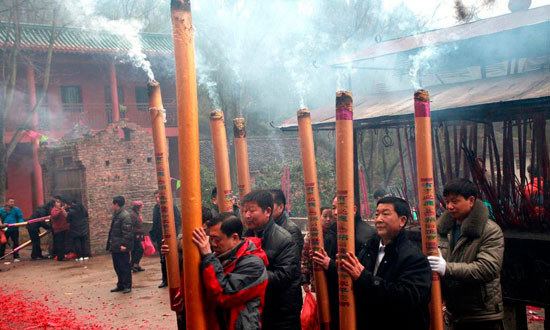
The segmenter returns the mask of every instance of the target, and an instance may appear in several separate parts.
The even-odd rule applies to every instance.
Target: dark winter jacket
[[[339,325],[339,295],[338,274],[336,264],[337,242],[337,223],[335,222],[323,233],[324,244],[325,250],[330,258],[329,269],[325,271],[327,280],[327,285],[329,296],[329,301],[331,313],[331,328],[337,329]],[[357,255],[364,245],[366,244],[376,236],[376,230],[369,224],[358,217],[355,220],[355,254]]]
[[[293,240],[297,246],[300,254],[296,256],[300,258],[300,265],[301,263],[301,257],[304,244],[304,239],[301,231],[298,225],[296,225],[293,221],[289,219],[287,213],[283,212],[278,218],[274,219],[275,223],[283,228],[288,231],[291,235]]]
[[[32,219],[40,218],[45,217],[50,215],[50,211],[47,205],[40,205],[42,206],[38,206],[36,210],[32,213],[31,218]],[[26,227],[29,231],[30,232],[35,231],[39,231],[40,228],[44,228],[45,230],[49,230],[52,228],[44,221],[40,221],[38,222],[34,222],[26,225]]]
[[[265,252],[260,248],[260,240],[256,238],[246,238],[221,260],[213,254],[208,254],[202,257],[201,265],[202,277],[206,293],[206,300],[216,306],[216,310],[209,322],[209,329],[216,330],[248,330],[261,329],[261,316],[264,305],[265,292],[268,281],[266,266],[268,262]]]
[[[464,219],[460,228],[460,235],[452,250],[450,244],[455,228],[455,221],[449,213],[445,212],[438,220],[439,243],[443,258],[447,261],[445,274],[442,279],[443,296],[451,319],[455,322],[472,322],[498,320],[503,319],[503,305],[500,278],[500,273],[502,268],[504,248],[504,239],[502,231],[496,223],[488,219],[488,210],[482,201],[476,200],[473,208],[469,215]]]
[[[385,246],[385,253],[375,276],[373,273],[378,255],[380,244],[380,238],[373,239],[365,245],[358,256],[359,261],[365,268],[358,279],[354,283],[354,289],[357,312],[357,329],[429,329],[430,319],[428,306],[431,296],[431,288],[432,272],[427,259],[422,253],[420,249],[409,240],[405,232],[401,231]]]
[[[300,283],[300,265],[298,256],[300,255],[297,246],[292,239],[291,234],[270,219],[265,228],[256,236],[262,239],[261,245],[267,256],[269,261],[267,268],[268,274],[268,284],[266,292],[266,301],[262,321],[262,329],[275,329],[282,330],[289,329],[301,330],[300,320],[300,316],[302,301],[302,295]],[[249,230],[243,236],[248,237],[255,236],[253,231]]]
[[[66,219],[66,215],[63,213],[62,209],[57,207],[53,207],[51,210],[51,225],[54,233],[56,234],[61,232],[66,231],[70,228]]]
[[[161,221],[160,209],[159,204],[155,204],[153,211],[153,223],[152,228],[149,233],[150,238],[154,242],[160,242],[163,237]],[[180,234],[181,230],[181,214],[178,208],[174,204],[174,215],[176,226],[176,233]]]
[[[70,226],[69,234],[73,237],[82,237],[88,235],[88,213],[82,204],[77,204],[70,207],[68,211],[67,220]]]
[[[113,253],[117,253],[124,252],[120,250],[121,246],[126,246],[126,252],[129,252],[133,249],[134,237],[131,218],[129,212],[122,208],[114,212],[108,238],[107,245],[106,249]]]

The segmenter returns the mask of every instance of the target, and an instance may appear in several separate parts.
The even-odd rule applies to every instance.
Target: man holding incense
[[[0,224],[14,224],[24,222],[23,215],[19,207],[15,206],[15,199],[10,197],[6,198],[6,203],[4,207],[0,209]],[[12,250],[19,246],[19,227],[8,227],[5,233],[6,241],[11,239],[12,245]],[[4,256],[6,244],[0,244],[0,256]],[[19,256],[18,252],[13,253],[14,262],[19,262]]]
[[[256,237],[261,239],[261,246],[267,255],[269,263],[267,267],[268,279],[268,284],[265,297],[265,306],[262,321],[262,329],[268,330],[272,329],[283,330],[301,330],[300,316],[302,301],[302,293],[300,283],[300,255],[297,246],[294,242],[290,233],[275,223],[272,218],[273,200],[269,190],[257,190],[245,195],[241,203],[241,210],[242,220],[247,230],[243,236],[248,237]]]
[[[260,238],[241,238],[243,227],[241,220],[233,213],[222,213],[207,223],[209,236],[203,228],[194,229],[192,239],[193,243],[197,246],[201,255],[201,271],[207,302],[215,304],[215,313],[210,314],[209,323],[209,329],[253,330],[261,328],[261,317],[264,304],[264,297],[268,278],[266,267],[268,262],[266,254],[260,247]]]
[[[502,268],[504,247],[504,239],[502,230],[496,223],[488,219],[489,212],[483,201],[479,199],[477,186],[472,182],[466,179],[455,179],[445,185],[443,193],[446,203],[446,210],[438,220],[437,228],[441,253],[439,257],[428,257],[432,269],[441,275],[442,292],[451,322],[451,329],[503,329],[503,305],[500,278],[500,273]]]
[[[357,329],[429,329],[430,319],[428,305],[430,300],[432,273],[427,259],[420,249],[408,239],[404,228],[410,216],[410,209],[408,204],[405,200],[395,197],[384,197],[377,202],[375,222],[377,237],[366,244],[357,256],[352,252],[346,252],[346,259],[341,259],[340,267],[352,277],[356,303]]]

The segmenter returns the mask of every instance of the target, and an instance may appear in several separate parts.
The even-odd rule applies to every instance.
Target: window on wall
[[[107,122],[110,123],[113,121],[112,106],[112,101],[110,85],[106,85],[104,89],[105,97],[105,109],[107,118]],[[119,117],[124,119],[126,115],[125,96],[123,87],[119,85],[117,89],[119,108]]]
[[[48,102],[48,95],[46,94],[43,99],[40,105],[37,109],[39,120],[39,129],[42,130],[49,130],[50,128],[50,114]],[[40,98],[44,92],[44,89],[42,85],[37,85],[36,88],[36,99],[37,103],[40,99]]]
[[[147,88],[145,87],[135,87],[135,93],[137,108],[139,110],[145,111],[148,110],[148,97]]]
[[[61,86],[61,97],[64,111],[82,111],[83,107],[82,100],[81,86]]]

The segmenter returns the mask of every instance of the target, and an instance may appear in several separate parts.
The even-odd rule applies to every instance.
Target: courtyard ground
[[[52,260],[44,260],[30,261],[30,250],[22,250],[21,261],[16,264],[11,256],[0,262],[0,311],[0,329],[49,329],[53,328],[124,329],[176,329],[176,317],[169,307],[167,288],[158,289],[158,285],[161,281],[160,265],[158,256],[144,258],[141,263],[145,271],[133,275],[133,291],[128,294],[108,292],[116,286],[116,276],[113,269],[110,255],[97,256],[85,261],[72,260],[60,262]]]

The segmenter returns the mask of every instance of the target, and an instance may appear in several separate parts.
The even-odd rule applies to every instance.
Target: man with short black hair
[[[270,192],[272,196],[273,200],[273,212],[272,217],[276,224],[280,226],[289,232],[298,248],[299,253],[300,253],[297,257],[301,258],[304,242],[303,236],[301,231],[298,225],[288,218],[288,215],[286,211],[286,199],[284,194],[282,190],[278,189],[271,189]]]
[[[216,305],[216,313],[211,315],[209,322],[209,329],[226,329],[247,330],[260,329],[262,312],[264,304],[264,297],[268,279],[266,268],[268,262],[266,254],[260,247],[260,238],[241,238],[243,227],[241,220],[232,212],[220,214],[208,223],[209,236],[203,228],[194,229],[192,239],[201,254],[201,271],[207,299]]]
[[[255,190],[244,196],[241,211],[242,219],[247,230],[243,236],[248,237],[257,237],[261,239],[262,248],[265,252],[269,261],[267,268],[268,276],[268,284],[266,292],[265,305],[262,321],[262,329],[268,330],[272,329],[285,330],[300,330],[300,307],[302,303],[302,295],[300,283],[300,255],[290,233],[275,223],[272,218],[273,200],[269,190]]]
[[[503,329],[503,305],[500,278],[500,273],[502,268],[504,248],[504,238],[501,228],[494,222],[488,219],[489,212],[483,201],[478,198],[479,194],[477,186],[468,179],[454,179],[445,185],[443,193],[446,203],[446,210],[438,220],[437,228],[441,253],[439,257],[428,257],[433,270],[441,275],[442,291],[451,322],[451,329]]]
[[[357,329],[429,329],[430,319],[428,305],[431,295],[431,284],[432,272],[427,259],[416,245],[408,240],[404,228],[410,216],[410,209],[408,204],[405,200],[395,197],[384,197],[377,202],[375,225],[378,236],[367,243],[356,257],[353,252],[347,252],[345,259],[341,259],[341,266],[354,280],[353,287],[356,301]]]
[[[107,245],[106,249],[112,253],[113,265],[118,278],[117,286],[110,292],[117,292],[130,293],[132,290],[132,279],[130,259],[130,253],[133,249],[134,237],[132,222],[130,215],[123,207],[125,204],[125,200],[123,196],[117,196],[113,198],[112,206],[113,216],[111,226],[108,237]]]
[[[24,222],[23,215],[19,207],[15,206],[15,199],[11,197],[6,198],[6,203],[4,207],[0,209],[0,224],[14,224]],[[8,227],[5,233],[6,240],[11,239],[12,243],[12,249],[18,248],[19,244],[19,227]],[[4,256],[6,244],[0,244],[0,256]],[[14,252],[13,255],[15,263],[19,261],[19,256],[18,252]]]

